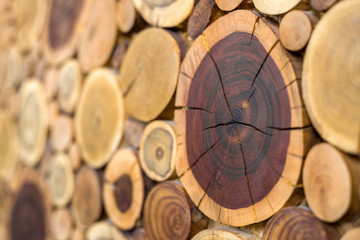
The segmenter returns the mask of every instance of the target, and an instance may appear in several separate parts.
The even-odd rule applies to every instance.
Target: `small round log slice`
[[[323,139],[344,151],[354,154],[360,155],[360,85],[359,62],[360,49],[358,46],[358,39],[354,37],[360,34],[360,28],[353,28],[360,22],[360,16],[358,12],[360,9],[360,1],[341,1],[328,11],[321,19],[314,30],[312,36],[306,49],[303,69],[302,84],[304,101],[312,123]],[[336,52],[333,48],[337,48]]]
[[[50,206],[44,181],[34,169],[25,168],[16,173],[15,179],[12,180],[11,185],[12,189],[16,194],[11,210],[9,226],[9,231],[10,239],[15,240],[21,240],[25,239],[32,240],[45,240],[50,234],[50,226],[49,224],[50,220],[49,216]]]
[[[83,89],[81,98],[75,116],[75,130],[77,142],[78,142],[85,162],[92,167],[97,168],[101,167],[109,160],[111,155],[116,149],[120,141],[123,134],[124,122],[124,111],[123,98],[120,90],[118,86],[116,76],[110,70],[102,69],[97,69],[90,74],[87,78]]]
[[[13,175],[18,159],[18,152],[19,146],[17,126],[14,120],[12,120],[9,114],[1,111],[0,116],[0,177],[6,179],[10,179]]]
[[[125,100],[125,106],[128,113],[133,117],[139,120],[147,122],[156,118],[166,107],[170,101],[175,91],[178,76],[180,61],[180,49],[177,42],[169,31],[158,28],[148,28],[137,35],[131,43],[125,55],[120,72],[120,86],[123,92]]]
[[[190,15],[192,10],[194,6],[194,0],[133,0],[134,5],[145,21],[154,26],[161,27],[173,27],[181,23]]]
[[[295,65],[288,56],[271,28],[252,11],[239,10],[230,13],[211,24],[193,44],[182,63],[176,97],[175,125],[178,138],[178,150],[176,171],[194,204],[209,218],[229,225],[242,226],[265,220],[281,209],[291,195],[298,181],[304,156],[308,149],[309,138],[313,132],[302,103],[299,84],[295,69]]]
[[[75,187],[74,194],[71,206],[72,210],[73,217],[76,224],[79,228],[83,229],[87,227],[94,222],[100,217],[102,210],[101,185],[100,175],[94,170],[86,166],[82,166],[76,175],[75,183]]]
[[[20,110],[19,120],[20,152],[20,157],[24,163],[30,166],[33,166],[38,163],[46,145],[46,139],[49,121],[48,120],[48,112],[45,92],[40,82],[35,79],[30,79],[23,84],[20,90]]]
[[[134,27],[136,19],[136,11],[133,2],[133,0],[117,0],[115,4],[115,19],[118,29],[123,33],[127,33]]]
[[[140,166],[136,155],[134,151],[130,149],[124,149],[117,152],[107,166],[105,172],[105,180],[103,194],[105,208],[106,212],[115,225],[124,230],[128,230],[134,227],[137,219],[140,217],[144,195],[144,185]]]
[[[318,11],[324,11],[328,9],[338,1],[339,0],[310,0],[310,3],[313,8]]]
[[[50,163],[48,171],[46,175],[47,184],[50,191],[51,199],[54,206],[61,207],[65,207],[69,203],[73,196],[75,185],[74,187],[75,182],[73,170],[69,157],[63,153],[59,152],[50,159]]]
[[[216,3],[219,8],[220,9],[224,11],[231,11],[235,9],[236,7],[240,5],[240,3],[244,0],[215,0]]]
[[[80,66],[76,60],[72,59],[64,63],[64,64],[59,71],[58,86],[58,99],[61,109],[67,113],[73,113],[78,102],[80,98],[82,83],[82,76]]]
[[[208,229],[200,232],[194,236],[191,240],[224,240],[222,239],[231,240],[256,240],[260,239],[260,238],[250,234],[251,233],[240,233],[232,230],[224,229]]]
[[[356,240],[360,239],[360,227],[355,227],[357,228],[354,228],[346,232],[341,238],[341,240]]]
[[[115,2],[112,0],[93,0],[91,6],[90,6],[88,22],[87,22],[82,36],[80,42],[80,46],[78,52],[78,56],[79,62],[83,71],[86,72],[95,68],[102,66],[106,62],[110,55],[114,46],[116,39],[115,7]]]
[[[157,181],[163,181],[175,175],[175,161],[177,150],[177,146],[176,135],[174,127],[170,122],[163,121],[154,121],[147,125],[143,133],[140,145],[139,158],[140,156],[140,163],[143,170],[150,179]]]
[[[94,223],[91,226],[90,225],[86,232],[86,240],[98,240],[102,239],[107,240],[105,239],[118,240],[127,240],[127,239],[123,234],[122,232],[118,230],[115,226],[106,221],[103,221]]]
[[[65,208],[61,208],[61,209],[54,210],[51,214],[51,229],[52,235],[54,239],[61,240],[65,240],[70,239],[70,237],[72,233],[72,220],[71,215],[69,210]]]
[[[276,15],[283,14],[289,11],[294,8],[303,1],[301,0],[253,0],[253,2],[255,6],[260,12],[271,15]]]
[[[143,221],[146,237],[146,239],[152,240],[161,239],[174,239],[183,240],[187,239],[190,229],[191,221],[191,217],[189,205],[184,189],[176,182],[165,182],[155,186],[149,193],[146,199],[144,207],[144,217]]]
[[[55,151],[63,151],[68,149],[69,148],[73,138],[74,134],[74,132],[73,119],[66,115],[59,115],[55,120],[55,121],[51,127],[51,132],[50,137],[52,149]]]
[[[283,209],[276,214],[270,219],[265,228],[263,238],[261,239],[268,240],[277,239],[281,240],[292,239],[304,240],[311,239],[328,240],[332,240],[339,239],[339,235],[337,231],[331,227],[325,224],[320,221],[311,213],[301,208],[295,207],[289,207]]]

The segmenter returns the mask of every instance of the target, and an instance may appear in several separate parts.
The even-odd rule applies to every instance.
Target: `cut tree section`
[[[283,14],[289,11],[299,5],[306,5],[306,1],[298,0],[253,0],[253,2],[256,8],[261,12],[270,15],[276,15]]]
[[[86,230],[86,240],[127,240],[128,238],[124,236],[122,232],[118,230],[115,226],[110,223],[106,221],[102,221],[94,223]]]
[[[152,240],[163,239],[174,239],[183,240],[187,239],[190,229],[191,221],[191,217],[189,205],[184,189],[176,182],[165,182],[155,186],[148,195],[144,207],[144,219],[143,219],[146,237],[146,239]]]
[[[240,3],[244,0],[215,0],[216,3],[219,8],[224,11],[231,11],[235,9],[236,7],[240,5]]]
[[[304,61],[303,78],[303,93],[305,104],[312,122],[314,126],[323,139],[344,151],[354,154],[360,155],[360,77],[359,70],[360,56],[359,40],[356,36],[360,36],[360,28],[353,26],[358,26],[360,19],[360,1],[347,0],[339,2],[324,15],[315,28],[306,50]]]
[[[70,211],[66,208],[61,208],[59,209],[54,210],[51,214],[51,229],[52,237],[54,237],[54,239],[62,240],[71,239],[73,225],[72,218]]]
[[[176,99],[175,123],[178,136],[177,173],[186,190],[193,201],[205,215],[216,221],[236,226],[246,225],[267,219],[280,209],[291,195],[298,181],[304,156],[308,150],[313,132],[304,109],[300,93],[298,76],[295,70],[295,62],[291,61],[279,42],[278,38],[267,24],[255,14],[249,11],[239,10],[230,13],[219,19],[205,30],[203,35],[196,40],[188,52],[181,67]]]
[[[120,90],[118,86],[115,74],[106,69],[97,69],[88,76],[85,83],[75,117],[75,130],[77,142],[78,142],[85,162],[92,167],[99,168],[106,164],[110,158],[111,154],[115,151],[120,141],[123,134],[124,122],[124,111],[123,98]]]
[[[244,231],[239,230],[237,231],[233,229],[228,229],[217,228],[213,229],[207,229],[200,232],[194,236],[191,240],[224,240],[222,239],[231,240],[260,240],[261,238],[251,234]]]
[[[105,180],[103,194],[105,209],[111,220],[120,228],[124,230],[129,230],[135,226],[136,221],[140,216],[144,194],[144,185],[140,166],[136,155],[134,151],[130,149],[123,149],[116,153],[106,168],[105,173]]]

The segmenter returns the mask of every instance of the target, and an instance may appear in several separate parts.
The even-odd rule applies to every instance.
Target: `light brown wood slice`
[[[302,9],[304,8],[308,8],[306,1],[300,0],[253,0],[253,2],[256,8],[261,12],[270,15],[276,15],[283,14],[295,8],[295,7],[298,8]]]
[[[187,26],[187,31],[189,36],[193,39],[197,38],[203,31],[206,27],[210,19],[212,12],[213,8],[215,4],[214,0],[200,0],[196,5],[192,13],[189,18]]]
[[[91,4],[89,12],[90,17],[89,17],[85,27],[84,32],[81,38],[80,45],[78,52],[78,57],[81,68],[85,72],[101,66],[106,62],[110,55],[116,40],[115,6],[115,2],[112,0],[94,0]]]
[[[140,163],[143,170],[150,179],[157,181],[163,181],[171,177],[176,176],[175,169],[175,160],[177,152],[177,140],[173,122],[162,121],[154,121],[147,125],[143,133],[141,140],[139,152]]]
[[[74,231],[74,232],[71,239],[74,240],[86,240],[85,236],[85,232],[82,230],[78,228],[77,227]]]
[[[72,224],[72,220],[70,212],[67,208],[61,208],[54,210],[51,214],[51,229],[52,235],[54,239],[61,240],[68,240],[72,234],[73,227]]]
[[[53,128],[55,124],[57,119],[60,115],[59,105],[57,101],[53,101],[48,104],[48,111],[49,127],[52,128]]]
[[[20,138],[20,157],[24,163],[30,166],[33,166],[38,163],[44,150],[49,122],[48,117],[48,111],[44,89],[39,81],[35,79],[30,79],[23,84],[20,90],[19,128]]]
[[[58,89],[59,73],[58,69],[54,67],[48,67],[48,68],[44,70],[43,79],[43,86],[44,86],[47,99],[49,101],[53,100],[57,93],[58,93]]]
[[[311,5],[315,10],[320,11],[324,11],[328,9],[335,4],[338,0],[310,0]]]
[[[74,135],[74,131],[73,120],[72,118],[66,115],[61,115],[56,118],[54,123],[51,127],[51,133],[50,138],[52,147],[54,151],[63,151],[68,149],[69,148],[72,141]]]
[[[69,153],[68,153],[73,169],[75,170],[79,169],[82,163],[81,156],[80,148],[77,142],[73,142],[70,147],[69,149]]]
[[[123,33],[128,33],[134,26],[136,18],[136,11],[132,0],[117,0],[115,4],[115,18],[118,29]]]
[[[73,113],[75,109],[80,98],[81,93],[82,81],[82,75],[79,63],[73,59],[65,62],[59,71],[58,84],[58,99],[61,109],[67,113]]]
[[[9,114],[5,112],[0,112],[0,177],[6,179],[10,179],[13,175],[18,159],[18,152],[19,148],[18,133],[17,126],[14,120],[12,120]]]
[[[144,19],[146,21],[150,24],[154,26],[161,27],[173,27],[179,24],[185,20],[190,14],[193,8],[194,4],[194,0],[133,0],[134,5]]]
[[[104,165],[109,160],[111,155],[116,149],[121,139],[123,132],[125,114],[122,95],[118,86],[115,74],[108,70],[104,69],[99,69],[94,71],[87,77],[77,109],[75,117],[75,129],[77,142],[78,142],[85,162],[92,167],[98,168]]]
[[[110,223],[106,221],[103,221],[94,223],[87,229],[86,234],[86,239],[89,240],[111,239],[112,240],[127,240],[127,239],[123,234],[122,232],[118,230],[115,226]]]
[[[11,209],[8,228],[10,239],[15,240],[21,240],[25,239],[32,240],[45,240],[50,234],[50,206],[45,183],[42,177],[33,169],[25,168],[16,172],[15,178],[12,179],[11,184],[12,191],[16,194]]]
[[[359,58],[360,50],[356,36],[360,34],[360,28],[353,28],[360,20],[360,16],[358,12],[360,9],[360,1],[347,0],[349,1],[341,1],[328,11],[321,19],[314,30],[305,53],[302,81],[303,94],[305,105],[308,111],[312,123],[323,139],[346,152],[360,155],[360,89]],[[333,51],[336,45],[337,51]]]
[[[183,240],[187,239],[189,233],[191,222],[190,208],[185,191],[179,183],[166,181],[153,187],[147,196],[144,207],[144,216],[143,221],[146,237],[148,240],[165,239],[174,239]]]
[[[360,227],[356,227],[358,228],[354,228],[346,232],[341,238],[341,240],[356,240],[360,239]]]
[[[146,125],[145,123],[139,121],[132,118],[128,118],[125,122],[124,133],[124,137],[130,146],[134,147],[135,148],[139,148],[143,132]]]
[[[240,3],[244,0],[215,0],[216,3],[219,8],[224,11],[231,11],[235,9],[236,7],[240,5]]]
[[[359,187],[360,181],[360,163],[358,159],[354,159],[344,154],[329,144],[325,143],[321,143],[312,148],[306,158],[303,173],[303,181],[306,199],[311,209],[318,218],[326,222],[334,222],[338,220],[347,213],[353,216],[360,211]]]
[[[146,122],[156,118],[166,107],[170,101],[175,91],[179,69],[180,61],[180,50],[178,44],[171,34],[165,30],[157,28],[149,28],[141,32],[135,37],[125,55],[120,72],[120,86],[124,94],[126,111],[133,117],[139,120]]]
[[[75,187],[73,199],[71,204],[71,208],[74,220],[78,228],[83,229],[87,227],[92,223],[99,219],[102,209],[101,184],[101,180],[99,174],[94,170],[86,166],[82,166],[76,175],[75,183]]]
[[[200,232],[191,239],[194,240],[220,240],[224,239],[231,240],[260,240],[261,238],[246,232],[238,230],[239,231],[227,229],[216,228],[214,229],[210,229],[204,230]]]
[[[72,198],[74,193],[75,183],[73,169],[69,157],[65,154],[60,152],[52,156],[50,160],[50,164],[46,174],[46,180],[51,197],[52,202],[54,206],[61,207],[65,207],[69,203]]]
[[[136,221],[140,216],[144,194],[144,185],[140,166],[136,155],[134,151],[130,149],[122,149],[117,152],[106,167],[105,174],[105,180],[103,194],[105,208],[106,212],[115,225],[124,230],[132,229],[135,225]]]
[[[298,10],[294,10],[287,13],[281,21],[279,29],[279,34],[281,42],[285,48],[291,51],[298,51],[304,48],[309,40],[313,29],[318,20],[314,13]]]
[[[4,87],[7,88],[16,88],[20,83],[22,79],[23,63],[23,59],[20,52],[19,52],[18,48],[14,47],[10,49],[10,50],[7,57],[6,71],[4,81]]]
[[[46,17],[46,13],[48,5],[48,1],[44,0],[26,1],[28,0],[15,0],[13,4],[16,20],[17,27],[18,29],[17,44],[19,48],[22,52],[27,52],[31,50],[39,40],[41,34],[43,30]]]

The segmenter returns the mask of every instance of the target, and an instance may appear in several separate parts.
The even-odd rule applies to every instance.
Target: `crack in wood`
[[[179,73],[192,80],[192,76],[191,78],[187,73],[180,71]]]
[[[210,186],[213,182],[215,178],[215,176],[217,176],[221,174],[221,171],[218,167],[217,171],[215,171],[206,189],[197,206],[198,207],[200,208],[200,206],[204,198],[207,193],[208,190]]]
[[[312,128],[312,125],[305,125],[307,126],[298,127],[294,127],[282,128],[278,127],[268,126],[265,128],[281,131],[287,131],[298,130],[302,130]]]
[[[294,83],[301,80],[300,78],[296,78],[292,80],[278,91],[277,94],[281,93],[282,91],[286,89]]]
[[[175,106],[175,110],[199,110],[204,111],[208,113],[212,114],[214,113],[206,109],[200,107],[196,107],[182,106]]]
[[[256,26],[256,24],[258,24],[260,18],[258,15],[254,23],[253,28],[251,35],[250,41],[248,45],[251,45],[252,40],[255,32]]]
[[[244,122],[236,121],[230,121],[232,122],[224,123],[220,123],[213,126],[207,127],[203,129],[202,130],[202,131],[210,129],[216,128],[220,126],[234,125],[237,124],[246,126],[254,129],[255,130],[268,136],[272,136],[272,134],[267,133],[256,127],[250,124]]]

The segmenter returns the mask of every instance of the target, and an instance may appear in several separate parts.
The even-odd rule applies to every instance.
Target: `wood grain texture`
[[[262,239],[260,238],[255,235],[239,230],[230,229],[222,228],[216,228],[214,229],[210,229],[204,230],[200,232],[191,239],[194,240],[220,240],[224,239],[229,240],[258,240]]]
[[[146,199],[144,207],[144,226],[146,238],[150,240],[163,239],[171,239],[186,240],[189,233],[191,220],[189,204],[183,188],[177,182],[163,182],[163,183],[156,185],[149,193]]]
[[[87,240],[98,240],[102,239],[123,240],[127,240],[127,239],[123,234],[122,232],[118,230],[115,226],[106,221],[102,221],[94,223],[86,230],[86,236],[85,236]]]
[[[268,218],[280,209],[291,195],[298,181],[304,156],[308,150],[313,133],[301,99],[298,77],[295,65],[281,46],[277,37],[269,26],[251,11],[239,10],[220,18],[206,29],[203,35],[196,40],[188,52],[181,67],[176,99],[175,123],[178,136],[179,150],[176,169],[179,177],[193,202],[210,218],[230,225],[241,226],[261,221]]]
[[[347,0],[349,1],[341,1],[328,11],[321,19],[314,30],[305,53],[302,80],[302,86],[304,101],[312,123],[323,139],[344,151],[350,153],[360,155],[360,90],[359,57],[360,49],[358,48],[359,40],[353,36],[360,34],[360,28],[353,28],[352,26],[356,25],[360,22],[360,17],[357,13],[360,8],[360,1]],[[335,52],[334,48],[340,48]],[[323,44],[325,40],[328,44]]]

